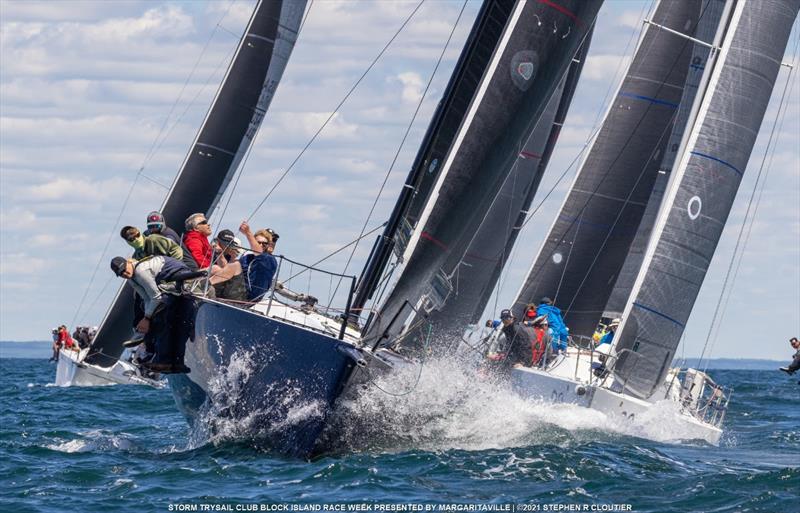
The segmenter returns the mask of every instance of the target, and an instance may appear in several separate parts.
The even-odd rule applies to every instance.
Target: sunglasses
[[[203,220],[203,221],[197,223],[198,227],[200,225],[207,225],[209,224],[207,220]]]
[[[141,234],[137,233],[124,238],[128,242],[132,242],[137,239],[140,235]]]
[[[271,245],[272,243],[268,241],[256,241],[262,246],[267,247]]]

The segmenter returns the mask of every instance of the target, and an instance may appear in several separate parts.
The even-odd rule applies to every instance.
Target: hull
[[[79,352],[62,349],[59,353],[55,384],[59,386],[81,386],[85,387],[96,386],[103,386],[119,384],[130,385],[143,385],[155,388],[164,388],[164,383],[141,376],[139,369],[128,362],[117,360],[113,365],[106,367],[89,364],[84,361],[89,350],[88,348]]]
[[[511,383],[514,390],[520,395],[528,399],[570,404],[595,409],[610,417],[621,417],[632,423],[656,406],[657,400],[644,400],[613,390],[613,385],[609,388],[598,384],[592,379],[590,367],[585,359],[585,351],[580,352],[584,358],[581,362],[578,357],[579,352],[571,348],[566,357],[560,357],[546,370],[522,367],[513,369],[511,373]],[[700,420],[682,408],[680,414],[676,415],[674,420],[682,439],[701,439],[713,445],[718,445],[723,431],[716,425]],[[659,390],[665,393],[652,396],[662,399],[679,402],[680,396],[672,382],[665,382]]]
[[[195,328],[195,340],[186,343],[185,363],[192,369],[188,374],[170,375],[168,379],[178,407],[192,424],[203,423],[213,430],[222,421],[234,426],[238,433],[264,448],[293,457],[308,458],[318,453],[318,441],[336,401],[343,391],[354,369],[362,358],[362,352],[349,342],[337,339],[336,322],[318,314],[303,312],[284,305],[272,306],[271,311],[263,302],[252,309],[243,309],[210,300],[199,300]]]

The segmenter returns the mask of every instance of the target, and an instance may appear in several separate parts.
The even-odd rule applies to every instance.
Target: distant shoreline
[[[48,359],[52,355],[51,342],[47,341],[0,341],[0,359]],[[757,359],[747,358],[738,359],[734,358],[713,358],[708,361],[707,369],[754,370],[774,370],[790,361],[790,355],[788,350],[786,360]],[[683,367],[697,367],[699,358],[686,358]],[[674,365],[680,364],[682,360],[676,359]]]

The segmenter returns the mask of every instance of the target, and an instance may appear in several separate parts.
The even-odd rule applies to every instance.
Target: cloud
[[[398,74],[395,79],[402,84],[402,90],[401,97],[403,101],[411,104],[416,105],[422,97],[424,86],[423,80],[419,74],[415,72],[410,71]]]

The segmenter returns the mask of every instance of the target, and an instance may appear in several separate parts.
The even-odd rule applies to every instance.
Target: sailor
[[[214,253],[214,263],[212,267],[212,274],[215,278],[211,280],[217,298],[241,301],[247,301],[247,290],[244,278],[241,272],[241,268],[231,265],[239,260],[239,246],[232,231],[228,229],[222,229],[213,240],[212,246]],[[229,277],[223,281],[222,277]]]
[[[77,350],[73,338],[71,337],[67,328],[65,325],[61,325],[58,330],[58,340],[59,348],[63,346],[65,348],[71,350]]]
[[[610,323],[607,328],[606,332],[599,341],[598,346],[605,344],[611,344],[613,340],[615,333],[621,322],[621,318],[614,318]]]
[[[214,240],[212,245],[215,252],[225,260],[225,263],[230,263],[237,260],[240,256],[239,251],[241,244],[234,235],[232,231],[228,229],[222,229],[217,235]],[[214,261],[218,264],[217,259]]]
[[[161,235],[171,240],[180,246],[181,244],[181,238],[174,230],[167,226],[163,215],[157,211],[153,211],[148,214],[146,221],[147,225],[147,229],[144,233],[145,236],[156,234]]]
[[[277,269],[277,261],[268,249],[275,248],[270,233],[265,230],[260,230],[253,233],[247,221],[243,221],[239,229],[248,239],[251,251],[241,256],[238,261],[230,263],[217,272],[212,273],[210,281],[215,287],[239,275],[243,277],[247,292],[247,300],[253,302],[260,301],[270,288]]]
[[[193,336],[194,306],[192,299],[180,294],[178,289],[171,283],[198,276],[180,262],[172,257],[156,256],[139,262],[121,257],[114,257],[111,262],[111,269],[118,276],[128,279],[136,292],[144,302],[144,317],[137,323],[136,330],[145,334],[145,342],[152,345],[155,354],[151,360],[142,364],[151,371],[166,373],[185,373],[190,371],[183,363],[186,339]]]
[[[531,360],[531,354],[532,344],[536,337],[532,327],[525,326],[517,322],[510,309],[503,309],[500,314],[501,321],[503,325],[502,331],[506,339],[506,350],[505,367],[525,365],[529,367]]]
[[[533,321],[538,317],[537,310],[536,306],[532,304],[527,304],[523,317],[523,321],[522,321],[524,325],[533,326]]]
[[[143,235],[138,228],[131,226],[126,226],[121,229],[120,236],[134,249],[133,258],[137,261],[149,256],[168,256],[180,260],[183,258],[183,251],[180,246],[172,240],[164,236],[157,234]]]
[[[792,337],[789,342],[792,348],[796,350],[795,354],[794,354],[792,363],[789,366],[780,368],[778,369],[792,376],[797,370],[800,370],[800,342],[797,337]]]
[[[201,213],[196,213],[189,216],[185,221],[185,230],[183,242],[196,264],[198,269],[206,269],[212,264],[212,248],[207,238],[213,233],[211,227],[205,215]]]
[[[562,317],[560,309],[554,306],[552,300],[548,297],[543,297],[537,309],[538,315],[546,315],[548,319],[551,334],[553,339],[552,346],[555,351],[566,351],[567,347],[568,331]]]
[[[550,349],[552,345],[552,337],[550,333],[547,315],[542,315],[535,318],[532,322],[533,329],[536,337],[532,343],[532,353],[531,366],[545,366],[550,358],[551,353]]]
[[[58,361],[58,356],[61,346],[59,342],[59,329],[54,327],[51,331],[53,344],[52,349],[53,347],[53,353],[49,361]]]

